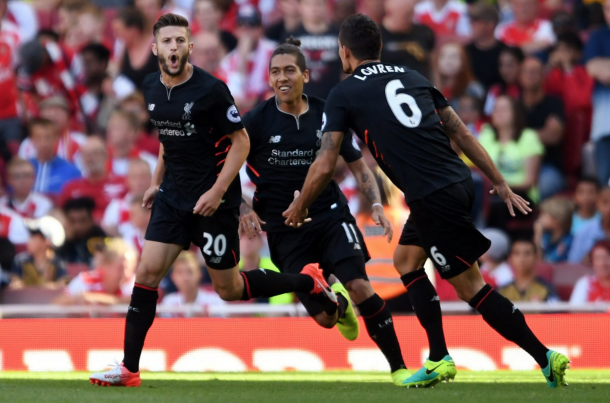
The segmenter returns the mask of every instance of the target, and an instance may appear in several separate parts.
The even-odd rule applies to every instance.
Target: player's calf
[[[375,294],[370,282],[364,279],[355,279],[345,284],[345,287],[349,293],[350,297],[354,304],[359,304],[366,300]]]
[[[322,312],[312,317],[320,326],[327,329],[331,329],[332,328],[336,325],[338,318],[337,312],[335,311],[334,315],[329,315],[325,312]]]

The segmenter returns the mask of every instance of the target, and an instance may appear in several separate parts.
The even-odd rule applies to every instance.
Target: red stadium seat
[[[583,276],[592,274],[592,269],[584,265],[578,264],[563,263],[553,264],[553,270],[552,283],[562,300],[568,300],[577,281]]]
[[[553,281],[553,266],[550,264],[546,262],[539,262],[536,266],[536,275],[544,280],[545,280],[550,283],[554,282]]]

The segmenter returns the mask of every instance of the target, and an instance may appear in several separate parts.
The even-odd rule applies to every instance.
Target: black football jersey
[[[287,231],[291,229],[284,225],[282,214],[293,201],[295,190],[301,190],[310,167],[318,154],[321,143],[321,122],[324,109],[324,101],[314,97],[308,97],[308,109],[298,117],[279,110],[275,96],[245,114],[243,120],[250,137],[251,147],[247,162],[247,172],[256,189],[253,199],[253,208],[266,224],[266,231]],[[343,213],[347,200],[336,183],[332,180],[309,208],[309,216],[318,223],[335,212]],[[354,162],[363,156],[351,135],[346,135],[341,145],[341,154],[347,162]]]
[[[436,109],[448,106],[447,100],[430,82],[417,72],[406,67],[377,62],[371,62],[360,66],[351,75],[332,90],[326,103],[322,130],[326,132],[339,131],[348,134],[350,127],[364,143],[365,142],[381,168],[395,185],[403,191],[408,202],[422,198],[437,190],[470,177],[470,171],[451,148],[449,139],[443,130],[441,120]]]
[[[226,84],[194,65],[193,73],[190,79],[169,89],[164,85],[159,72],[150,74],[144,79],[143,88],[151,123],[157,128],[160,140],[164,147],[165,173],[158,196],[176,209],[187,211],[192,210],[200,196],[213,186],[222,168],[231,143],[227,135],[243,128],[240,115]],[[219,209],[239,207],[241,199],[241,190],[239,177],[235,178],[225,194]]]

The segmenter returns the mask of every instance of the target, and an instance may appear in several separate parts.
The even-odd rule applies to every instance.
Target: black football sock
[[[447,348],[445,340],[442,322],[442,316],[439,298],[424,269],[423,268],[400,277],[407,290],[407,294],[418,319],[421,325],[425,330],[427,334],[430,349],[429,358],[432,361],[439,361],[449,354]]]
[[[144,286],[139,284],[135,284],[126,318],[123,364],[131,372],[139,372],[139,362],[146,335],[154,320],[156,312],[156,308],[158,297],[158,293],[157,289]]]
[[[253,270],[240,273],[244,281],[244,290],[242,300],[247,300],[261,297],[266,298],[290,292],[297,292],[310,293],[314,288],[314,283],[313,278],[307,275],[300,274],[280,273],[269,270],[260,269],[258,270]]]
[[[479,312],[490,326],[506,339],[513,342],[530,354],[542,368],[548,366],[548,360],[546,356],[548,350],[538,339],[533,333],[526,323],[524,315],[512,304],[512,302],[498,293],[489,285],[485,285],[469,302],[469,305]]]
[[[386,358],[389,364],[392,372],[406,367],[402,355],[399,343],[395,331],[391,314],[384,301],[376,293],[374,295],[357,305],[361,315],[364,320],[368,334],[377,345]]]
[[[345,316],[345,312],[349,303],[346,298],[341,294],[336,293],[338,304],[335,304],[331,301],[327,299],[329,302],[325,311],[329,316],[333,316],[335,312],[338,312],[338,317],[339,319]]]

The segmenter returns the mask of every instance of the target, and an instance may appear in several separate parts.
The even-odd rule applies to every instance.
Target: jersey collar
[[[175,85],[174,85],[170,88],[163,82],[162,78],[162,74],[160,71],[159,79],[160,83],[165,87],[167,95],[168,101],[170,100],[171,94],[172,91],[175,87],[180,86],[190,81],[190,79],[194,76],[195,72],[195,66],[193,65],[192,71],[190,76],[184,81]]]
[[[297,116],[293,114],[284,111],[279,108],[279,106],[277,102],[277,96],[274,97],[275,104],[278,111],[287,115],[294,117],[297,125],[297,130],[300,130],[300,124],[299,120],[301,116],[305,115],[309,110],[309,102],[307,94],[303,94],[303,98],[305,99],[307,106],[306,110],[304,112]]]
[[[357,66],[354,70],[352,74],[353,75],[360,71],[370,64],[378,64],[382,63],[378,60],[376,61],[368,61]]]

